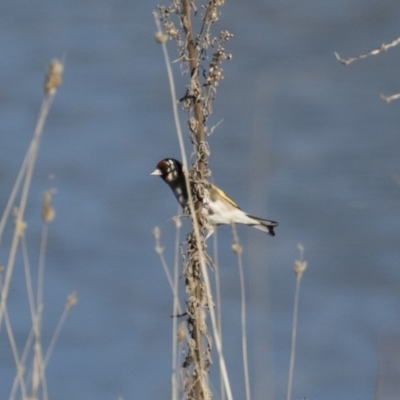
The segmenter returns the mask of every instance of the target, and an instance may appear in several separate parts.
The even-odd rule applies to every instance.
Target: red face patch
[[[162,176],[165,177],[171,172],[171,166],[166,160],[162,160],[157,164],[157,168],[161,171]]]

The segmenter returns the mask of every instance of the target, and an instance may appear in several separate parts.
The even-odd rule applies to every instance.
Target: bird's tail
[[[275,236],[274,228],[278,225],[278,223],[274,221],[267,220],[252,216],[247,214],[247,216],[257,221],[259,223],[254,223],[252,226],[255,228],[260,230],[272,236]]]

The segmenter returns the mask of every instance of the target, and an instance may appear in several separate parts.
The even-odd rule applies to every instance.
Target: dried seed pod
[[[44,85],[44,93],[47,95],[51,95],[55,93],[57,89],[61,84],[62,82],[63,65],[58,59],[53,59],[50,63],[48,67],[48,71],[46,77]]]
[[[54,208],[51,203],[52,197],[55,192],[53,191],[55,190],[50,190],[46,192],[45,192],[43,196],[42,217],[43,221],[47,223],[52,222],[55,216],[55,212]]]
[[[177,338],[178,344],[182,345],[185,340],[187,336],[187,328],[185,323],[183,321],[179,326],[177,332]]]
[[[16,220],[15,224],[15,228],[17,232],[18,236],[24,236],[25,231],[27,226],[27,223],[23,221]]]
[[[166,42],[168,38],[167,35],[162,34],[164,33],[158,32],[155,35],[155,39],[157,43],[162,44]]]
[[[72,307],[77,304],[78,299],[77,292],[75,291],[68,296],[67,301],[65,305],[65,309],[69,310]]]

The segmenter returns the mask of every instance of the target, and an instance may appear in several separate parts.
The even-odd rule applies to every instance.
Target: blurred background
[[[279,222],[275,239],[245,226],[238,229],[244,252],[248,315],[249,361],[254,399],[278,399],[286,395],[295,279],[292,269],[302,243],[308,263],[301,290],[293,398],[372,400],[378,387],[379,399],[399,399],[400,349],[400,253],[398,228],[400,224],[399,101],[385,104],[379,96],[400,92],[400,47],[343,68],[334,58],[335,50],[344,58],[367,52],[399,37],[400,4],[395,0],[316,1],[240,1],[227,1],[216,30],[229,30],[235,37],[225,46],[234,59],[226,64],[209,127],[221,122],[210,138],[212,178],[247,211]],[[162,180],[148,176],[160,159],[180,156],[173,120],[168,81],[161,49],[154,41],[155,26],[152,12],[158,2],[19,0],[2,4],[0,16],[0,46],[1,50],[0,97],[1,142],[0,151],[0,209],[4,209],[33,132],[42,98],[42,85],[47,64],[53,58],[66,54],[64,79],[46,124],[27,212],[27,240],[33,267],[37,262],[41,229],[41,196],[44,191],[55,187],[56,220],[50,225],[46,270],[43,344],[48,344],[69,293],[76,289],[80,298],[64,326],[47,371],[50,399],[116,399],[170,397],[172,295],[154,248],[153,227],[160,226],[168,264],[173,265],[175,228],[170,219],[177,211],[177,203]],[[229,227],[220,227],[218,235],[223,313],[224,347],[235,399],[245,398],[241,352],[240,287],[236,258],[231,251],[232,236]],[[18,258],[7,306],[20,350],[24,344],[31,325],[21,257]],[[4,327],[0,336],[0,398],[8,398],[16,369]],[[187,76],[181,77],[179,63],[175,63],[178,97],[184,94]],[[0,265],[7,262],[9,235],[0,244]],[[216,393],[220,387],[215,372],[211,380]],[[177,59],[176,47],[169,45],[171,59]]]

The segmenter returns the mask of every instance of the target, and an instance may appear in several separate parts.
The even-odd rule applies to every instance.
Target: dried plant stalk
[[[400,45],[400,37],[387,44],[383,44],[378,48],[370,51],[366,53],[361,54],[357,56],[346,59],[342,58],[336,51],[334,54],[338,62],[346,66],[356,61],[372,56],[378,55],[385,52],[391,48]],[[387,96],[382,94],[380,95],[381,99],[387,103],[389,103],[400,98],[400,93]]]
[[[287,400],[291,400],[292,396],[293,379],[294,373],[294,368],[296,348],[297,331],[298,313],[300,291],[300,287],[302,278],[304,273],[307,268],[307,263],[304,259],[304,247],[299,243],[298,247],[300,254],[300,259],[295,261],[294,269],[296,277],[296,283],[294,305],[293,313],[292,334],[291,349],[289,369],[288,385],[287,394]]]
[[[15,223],[15,228],[9,255],[4,281],[1,292],[0,311],[0,329],[2,323],[11,280],[13,271],[16,254],[20,239],[24,234],[26,226],[24,219],[24,215],[31,183],[36,160],[45,122],[58,87],[61,83],[61,76],[63,68],[62,63],[54,59],[49,65],[44,87],[45,96],[43,100],[34,134],[29,148],[23,166],[24,170],[23,175],[23,184],[21,198],[16,214]]]
[[[378,48],[354,57],[349,57],[351,58],[345,59],[341,58],[339,54],[336,52],[334,53],[337,60],[337,61],[343,65],[348,65],[352,63],[361,59],[364,59],[371,56],[378,55],[385,52],[392,47],[394,47],[400,44],[400,37],[387,44],[383,44]]]
[[[16,374],[9,399],[14,399],[19,388],[23,399],[29,398],[33,400],[39,398],[48,399],[46,378],[44,374],[43,351],[41,325],[41,318],[43,307],[43,288],[44,266],[47,238],[47,225],[54,219],[55,213],[51,201],[52,192],[48,192],[44,197],[42,215],[44,226],[40,254],[38,274],[38,284],[36,305],[33,290],[25,234],[27,226],[25,219],[25,212],[32,180],[45,122],[58,88],[62,82],[63,62],[53,59],[49,65],[43,89],[44,95],[33,137],[27,151],[19,173],[5,210],[0,222],[0,237],[11,214],[11,210],[14,209],[15,227],[9,252],[7,265],[5,269],[4,279],[1,279],[0,290],[0,329],[4,319],[16,364]],[[27,289],[32,321],[32,328],[21,356],[19,356],[7,310],[7,300],[14,268],[17,252],[21,246],[26,276]],[[32,368],[26,369],[27,360],[31,351],[33,352]],[[20,199],[18,205],[14,202],[20,192]],[[28,386],[31,393],[28,397]]]
[[[208,257],[205,252],[205,238],[207,221],[202,213],[203,201],[208,196],[206,179],[209,173],[206,168],[209,154],[208,144],[205,139],[207,134],[206,122],[212,111],[212,105],[219,80],[223,78],[221,63],[232,57],[226,54],[222,45],[233,36],[227,32],[221,32],[217,37],[211,37],[211,26],[219,17],[219,8],[225,2],[221,0],[212,0],[200,6],[199,13],[194,1],[184,0],[173,0],[169,6],[159,6],[157,15],[163,26],[165,34],[159,31],[156,36],[156,40],[163,45],[164,53],[166,40],[174,41],[177,46],[181,64],[190,77],[185,94],[181,97],[180,102],[184,110],[188,112],[189,133],[196,159],[186,180],[190,195],[188,210],[192,216],[193,229],[187,238],[187,253],[185,257],[183,276],[185,281],[187,322],[189,337],[186,356],[183,364],[184,390],[187,399],[209,399],[211,396],[207,381],[208,368],[211,363],[211,339],[205,320],[205,312],[212,307],[211,293],[204,280],[205,266]],[[187,165],[181,138],[180,139],[183,163],[187,171]],[[193,18],[199,25],[198,34],[194,34],[195,30]],[[211,51],[211,61],[205,65]],[[178,132],[179,137],[179,123],[177,122]],[[170,84],[173,79],[170,74]],[[216,320],[212,317],[213,325]],[[175,103],[174,112],[176,117]]]

